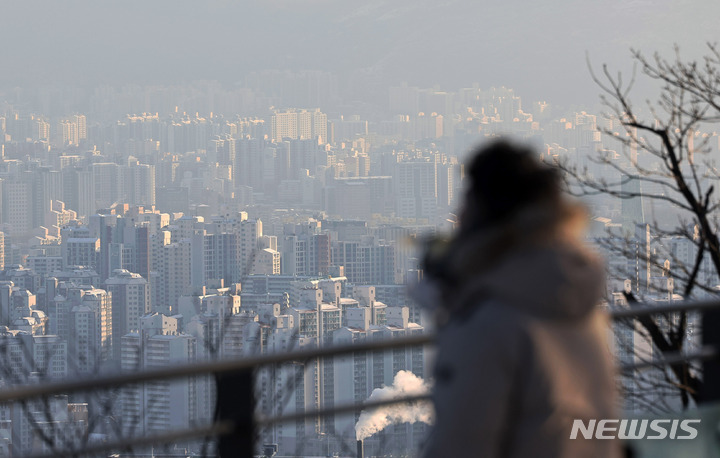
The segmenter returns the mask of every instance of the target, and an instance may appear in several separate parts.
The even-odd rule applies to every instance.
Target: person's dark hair
[[[500,140],[478,150],[468,167],[467,172],[469,183],[463,209],[463,217],[460,223],[461,232],[472,231],[506,221],[520,210],[537,203],[559,200],[561,195],[561,182],[558,172],[539,161],[537,154],[527,147],[514,145],[504,140]]]
[[[427,276],[436,280],[444,297],[443,304],[447,307],[457,307],[456,312],[464,307],[458,301],[449,299],[457,290],[457,286],[481,271],[489,268],[509,251],[551,233],[564,218],[563,211],[569,209],[562,196],[561,177],[557,170],[542,163],[536,153],[529,147],[515,145],[503,139],[477,149],[466,169],[468,184],[461,210],[458,232],[449,239],[436,238],[428,240],[421,264]]]

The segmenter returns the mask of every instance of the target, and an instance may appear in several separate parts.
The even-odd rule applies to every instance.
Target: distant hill
[[[198,79],[240,80],[247,71],[272,68],[287,69],[318,69],[336,72],[362,90],[407,81],[410,85],[433,86],[453,89],[477,81],[481,86],[502,85],[514,87],[518,93],[566,104],[595,102],[598,91],[590,81],[585,62],[587,52],[594,63],[610,62],[615,68],[628,69],[629,46],[670,51],[673,42],[679,42],[690,53],[704,42],[718,38],[715,22],[720,15],[720,2],[691,2],[687,0],[609,0],[602,2],[567,0],[530,1],[526,0],[379,0],[364,2],[345,0],[251,0],[239,2],[227,0],[192,1],[170,0],[107,2],[80,0],[53,2],[11,0],[3,3],[0,25],[5,42],[0,53],[0,84],[29,84],[60,80],[79,85],[112,82],[158,83]]]

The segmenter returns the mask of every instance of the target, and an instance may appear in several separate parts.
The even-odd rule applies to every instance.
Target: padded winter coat
[[[511,251],[494,266],[466,280],[452,296],[457,303],[446,324],[439,329],[433,398],[436,412],[436,422],[424,450],[424,457],[523,457],[620,457],[619,443],[614,440],[570,439],[573,420],[617,418],[614,372],[608,344],[610,330],[605,315],[597,306],[604,289],[604,270],[601,262],[578,242],[558,239]]]

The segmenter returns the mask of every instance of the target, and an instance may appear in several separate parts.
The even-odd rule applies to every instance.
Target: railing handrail
[[[221,360],[183,366],[177,366],[141,372],[119,373],[81,380],[63,381],[0,390],[0,403],[48,395],[72,393],[146,382],[153,380],[227,373],[252,369],[260,366],[298,361],[306,361],[318,358],[431,344],[436,338],[432,332],[399,338],[365,341],[359,343],[303,349],[289,353],[275,353],[232,360]],[[222,436],[235,430],[232,422],[225,421],[208,426],[155,435],[127,438],[122,442],[91,445],[80,451],[67,450],[68,453],[93,453],[125,448],[129,446],[147,445],[194,437]],[[401,403],[421,402],[429,400],[429,394],[420,394],[413,396],[375,401],[357,404],[353,403],[338,405],[332,407],[286,414],[273,417],[257,416],[254,422],[259,425],[267,425],[332,414],[344,413]],[[720,300],[672,303],[655,306],[636,305],[623,308],[612,308],[607,311],[610,319],[617,320],[682,311],[703,311],[720,308]],[[663,360],[626,364],[619,366],[620,371],[640,370],[659,365],[670,365],[691,360],[706,360],[718,357],[718,348],[705,347],[694,353],[664,355]]]
[[[611,307],[608,309],[611,320],[617,320],[659,314],[686,311],[684,312],[695,311],[704,311],[716,309],[720,309],[720,300],[714,299],[715,300],[693,301],[688,301],[662,304],[660,305],[647,305],[643,303],[639,303],[626,307]]]
[[[690,353],[679,352],[675,352],[663,354],[662,359],[652,360],[641,360],[637,362],[619,364],[617,368],[620,373],[625,373],[635,371],[641,371],[645,369],[663,366],[671,366],[690,361],[704,361],[716,358],[720,355],[717,348],[711,346],[707,346]]]
[[[233,433],[235,426],[231,420],[217,422],[208,426],[192,428],[146,436],[132,436],[117,441],[98,444],[91,444],[79,451],[71,449],[61,449],[52,454],[42,454],[32,455],[27,458],[51,458],[56,457],[58,453],[72,455],[80,452],[87,455],[92,455],[115,450],[122,450],[132,446],[146,446],[161,443],[167,443],[175,441],[208,437],[217,437]],[[268,426],[273,424],[289,422],[311,417],[326,416],[331,414],[346,413],[400,404],[406,404],[431,401],[429,393],[423,393],[410,396],[338,405],[331,408],[309,410],[271,417],[259,416],[255,419],[256,424],[261,427]]]
[[[232,421],[222,421],[206,426],[182,429],[146,436],[133,436],[114,441],[94,444],[93,442],[81,449],[62,448],[54,451],[48,454],[43,453],[26,456],[26,458],[52,458],[60,456],[77,456],[82,455],[91,456],[109,452],[126,450],[132,447],[137,447],[150,446],[156,444],[171,443],[177,441],[184,441],[190,439],[199,439],[207,437],[217,437],[229,434],[234,430],[234,425]]]
[[[237,359],[228,359],[155,369],[138,372],[122,372],[76,380],[51,381],[43,384],[7,388],[0,391],[0,403],[42,396],[73,393],[146,382],[158,379],[169,379],[216,374],[223,374],[251,369],[261,366],[298,361],[305,361],[322,357],[337,356],[359,352],[365,352],[431,344],[434,340],[434,334],[427,333],[400,338],[386,339],[349,344],[310,348],[287,353],[274,353]]]
[[[210,374],[221,374],[250,369],[261,366],[297,361],[305,361],[316,358],[336,356],[358,352],[367,352],[413,346],[427,345],[434,342],[435,336],[432,332],[398,338],[366,341],[358,343],[309,348],[286,353],[273,353],[236,359],[220,360],[168,367],[136,372],[126,372],[112,373],[101,376],[82,379],[64,380],[20,387],[16,386],[0,390],[0,403],[42,396],[73,393],[144,382],[160,379],[169,379]],[[720,308],[720,300],[681,302],[653,306],[637,305],[625,308],[613,308],[608,310],[609,317],[613,320],[617,320],[663,313],[682,311],[702,311]]]
[[[142,446],[196,438],[211,437],[218,437],[232,433],[236,428],[232,421],[226,420],[208,426],[192,428],[149,436],[129,437],[118,441],[99,444],[92,444],[82,450],[83,454],[89,455],[123,449],[132,446]],[[255,424],[260,427],[323,416],[348,413],[399,404],[405,404],[431,401],[430,393],[420,393],[415,395],[402,397],[336,405],[332,407],[294,412],[273,416],[255,415]],[[703,360],[717,357],[718,353],[716,348],[705,348],[695,353],[665,355],[662,361],[643,361],[639,363],[624,364],[619,367],[620,372],[624,372],[654,367],[658,364],[670,365],[690,360]],[[63,449],[51,454],[33,455],[29,458],[51,458],[60,453],[75,454],[77,450]]]
[[[373,409],[386,406],[404,403],[408,403],[425,402],[431,399],[430,393],[420,393],[415,395],[400,397],[376,400],[359,403],[347,403],[325,408],[309,410],[302,412],[294,412],[273,416],[266,416],[260,415],[255,418],[256,424],[261,427],[276,424],[284,423],[312,417],[319,417],[336,414],[350,413],[367,409]]]

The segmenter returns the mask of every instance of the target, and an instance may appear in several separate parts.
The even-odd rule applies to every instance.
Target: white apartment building
[[[113,358],[117,363],[120,359],[121,337],[130,332],[140,329],[140,318],[151,311],[151,303],[150,286],[147,280],[140,275],[123,269],[116,269],[111,277],[107,279],[105,283],[108,290],[112,295],[113,348]]]
[[[71,364],[72,371],[81,374],[93,374],[101,368],[102,364],[112,358],[113,338],[113,321],[111,305],[111,295],[100,289],[78,290],[74,291],[81,294],[80,302],[71,308],[68,319],[69,324],[68,347],[69,364]]]
[[[67,342],[54,335],[40,336],[21,331],[5,330],[0,331],[0,360],[4,368],[3,382],[10,385],[23,385],[37,382],[38,376],[42,380],[58,380],[67,377]],[[26,412],[29,410],[36,420],[43,421],[45,417],[40,413],[44,410],[31,403],[24,408],[18,404],[8,404],[0,408],[0,415],[4,429],[8,428],[11,432],[10,447],[13,451],[13,456],[22,456],[28,454],[32,448],[34,439],[33,428]]]
[[[279,142],[286,138],[295,139],[313,139],[317,138],[324,143],[328,143],[327,115],[318,109],[312,111],[304,110],[289,109],[285,111],[276,111],[271,118],[271,137],[273,141]]]
[[[192,427],[198,418],[197,393],[198,378],[175,380],[158,380],[139,385],[124,387],[121,392],[120,412],[123,432],[129,436],[137,435],[156,434],[172,430]],[[160,328],[151,320],[148,324],[149,328],[127,334],[122,338],[121,369],[127,371],[150,370],[174,365],[191,364],[196,360],[196,339],[190,335],[174,332],[171,323]]]
[[[403,218],[425,219],[430,222],[434,221],[437,216],[437,162],[429,160],[400,161],[396,164],[393,179],[396,198],[396,216]]]

